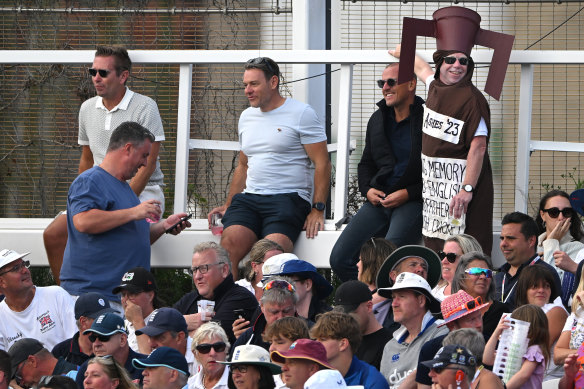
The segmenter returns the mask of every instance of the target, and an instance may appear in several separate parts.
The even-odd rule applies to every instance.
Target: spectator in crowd
[[[111,356],[118,364],[124,368],[132,380],[142,380],[142,376],[141,371],[135,368],[132,364],[132,359],[137,358],[145,358],[146,355],[137,353],[130,348],[127,339],[127,331],[124,325],[124,320],[119,316],[113,313],[106,313],[95,319],[90,329],[83,332],[90,334],[90,340],[93,344],[93,353],[98,357]],[[91,359],[80,366],[76,379],[77,385],[83,388],[84,379],[86,379],[86,371],[92,360]],[[91,376],[94,373],[87,373]],[[115,365],[111,364],[112,369]]]
[[[391,300],[381,297],[377,292],[377,288],[376,277],[383,263],[396,248],[394,244],[382,238],[371,238],[365,242],[361,248],[359,256],[359,262],[357,262],[358,276],[358,280],[366,284],[369,288],[372,294],[373,312],[377,321],[386,328],[385,321],[393,321],[392,315],[388,315],[391,309]],[[389,327],[390,323],[386,325]]]
[[[354,354],[361,344],[361,333],[358,322],[350,315],[336,311],[332,311],[321,315],[310,331],[311,337],[322,343],[326,350],[326,355],[329,365],[338,370],[343,377],[347,385],[362,385],[367,388],[372,389],[388,389],[388,383],[376,368],[358,359]]]
[[[38,387],[41,377],[49,375],[64,375],[72,371],[77,371],[78,366],[68,362],[61,358],[57,359],[38,340],[30,338],[23,338],[15,342],[8,351],[11,361],[11,368],[16,382],[19,386],[26,387]]]
[[[72,338],[65,340],[54,347],[51,352],[57,358],[61,357],[72,364],[80,366],[93,355],[93,345],[89,338],[89,334],[84,334],[84,331],[90,328],[93,323],[94,319],[103,314],[110,312],[118,312],[111,308],[109,302],[105,296],[99,293],[94,292],[90,292],[79,296],[75,303],[74,309],[76,324],[79,331],[74,334]]]
[[[136,267],[127,271],[122,277],[121,284],[113,289],[112,294],[121,294],[121,304],[124,311],[126,329],[128,330],[128,342],[131,348],[135,351],[144,354],[149,354],[151,350],[146,337],[142,336],[136,336],[136,330],[144,327],[155,309],[162,307],[164,304],[159,298],[155,278],[151,272],[142,267]]]
[[[537,252],[542,253],[544,261],[553,267],[557,272],[561,281],[562,287],[561,293],[562,301],[568,302],[577,281],[575,277],[578,265],[582,258],[578,254],[584,247],[582,240],[584,236],[584,231],[581,218],[571,205],[569,196],[566,192],[559,190],[552,190],[544,195],[540,201],[538,213],[535,220],[539,231]]]
[[[167,231],[175,235],[191,224],[187,221],[180,222],[185,213],[171,215],[166,219],[160,219],[161,213],[158,200],[146,200],[141,203],[127,181],[136,175],[139,169],[146,165],[155,137],[149,130],[135,122],[124,122],[117,127],[111,135],[107,153],[100,164],[80,174],[70,186],[67,202],[67,219],[68,239],[60,274],[61,284],[71,295],[78,295],[92,291],[99,291],[118,304],[120,297],[111,293],[127,270],[137,266],[150,269],[150,246]],[[161,220],[155,223],[148,223],[147,219],[152,220]]]
[[[470,389],[471,385],[476,369],[476,359],[465,347],[458,345],[449,345],[441,348],[432,360],[421,362],[430,369],[430,376],[434,387],[441,388],[451,388]]]
[[[236,338],[233,334],[232,325],[236,317],[234,309],[243,309],[251,315],[258,305],[254,295],[243,287],[235,284],[231,273],[229,255],[223,247],[214,242],[203,242],[194,247],[191,270],[194,284],[196,290],[188,293],[172,306],[183,314],[187,323],[189,333],[193,333],[204,321],[196,303],[202,300],[210,300],[215,302],[213,320],[219,322],[227,334],[230,342],[234,342]],[[205,316],[205,321],[210,319]]]
[[[273,389],[275,385],[273,378],[273,374],[280,374],[281,370],[280,366],[270,362],[270,356],[267,350],[259,346],[253,345],[243,345],[235,347],[233,357],[230,362],[218,362],[224,364],[229,365],[231,373],[228,382],[229,389]]]
[[[306,230],[307,238],[313,238],[324,226],[325,203],[329,192],[331,167],[326,144],[327,138],[322,124],[313,109],[308,105],[290,98],[282,97],[279,91],[280,77],[279,66],[270,58],[260,57],[249,60],[245,65],[243,81],[250,106],[240,116],[238,132],[241,148],[239,159],[225,204],[212,210],[208,216],[210,225],[212,214],[217,213],[223,215],[222,222],[224,226],[220,244],[228,250],[234,279],[238,276],[237,271],[239,263],[258,239],[267,238],[280,244],[286,252],[290,252],[302,229]],[[274,139],[266,134],[278,135]]]
[[[536,252],[538,231],[536,222],[529,216],[520,212],[512,212],[504,216],[502,220],[502,228],[500,236],[500,248],[506,261],[501,267],[495,276],[494,280],[497,288],[497,298],[508,305],[512,311],[514,308],[516,288],[515,287],[521,272],[525,267],[537,264],[551,268],[555,272],[554,283],[559,291],[561,288],[561,283],[558,275],[554,268],[545,262]],[[563,301],[564,305],[567,305],[567,301]]]
[[[97,96],[85,101],[80,108],[78,142],[83,148],[78,170],[79,174],[102,162],[107,151],[112,130],[124,122],[130,121],[137,122],[154,134],[154,140],[146,163],[129,182],[131,189],[141,201],[153,199],[158,203],[162,214],[164,213],[163,174],[161,170],[158,156],[161,142],[165,139],[162,122],[156,102],[150,98],[129,90],[126,85],[129,78],[132,63],[125,48],[118,46],[98,46],[92,66],[89,71]],[[48,259],[54,279],[59,283],[62,263],[68,236],[66,214],[60,213],[44,231],[43,238]]]
[[[132,361],[133,366],[138,369],[143,369],[143,389],[180,389],[186,386],[189,375],[187,362],[183,354],[173,348],[163,346],[155,349],[147,358],[139,359],[135,357]]]
[[[10,355],[4,350],[0,350],[0,389],[9,389],[9,385],[12,378],[11,362]]]
[[[303,389],[306,382],[309,378],[317,372],[323,369],[334,369],[328,364],[326,348],[319,342],[308,339],[297,339],[287,351],[274,351],[270,354],[273,362],[282,364],[282,379],[287,388],[292,389]]]
[[[576,352],[584,342],[584,329],[578,320],[582,318],[582,312],[584,305],[584,277],[581,276],[571,305],[571,312],[566,321],[559,338],[553,350],[553,359],[556,366],[563,366],[568,356]]]
[[[445,322],[437,326],[446,325],[450,332],[463,328],[471,328],[482,334],[482,325],[483,327],[482,315],[489,305],[484,303],[481,296],[474,298],[463,290],[461,290],[456,293],[448,296],[441,302],[441,311]],[[430,369],[421,362],[426,361],[433,357],[443,345],[443,340],[449,334],[443,334],[427,341],[421,348],[418,358],[416,374],[416,381],[418,388],[430,388],[432,381],[428,374]],[[483,338],[483,349],[485,342]],[[482,350],[480,355],[482,359]]]
[[[452,282],[457,265],[461,255],[465,254],[472,251],[477,251],[482,252],[481,246],[476,239],[469,235],[465,234],[460,234],[449,237],[445,240],[443,250],[437,253],[441,260],[442,268],[441,278],[437,285],[432,292],[435,297],[440,301],[444,300],[444,298],[452,293]]]
[[[225,361],[230,348],[230,344],[226,334],[222,327],[218,323],[212,322],[208,322],[200,326],[195,332],[192,339],[192,350],[199,366],[198,372],[190,377],[188,381],[188,385],[189,389],[203,389],[207,388],[220,389],[227,389],[229,373],[229,369],[225,365],[217,362]]]
[[[78,389],[76,384],[74,380],[68,376],[56,375],[52,375],[48,376],[43,376],[39,382],[38,389]]]
[[[509,311],[509,305],[496,299],[496,294],[495,285],[493,281],[493,269],[490,257],[480,252],[470,252],[463,255],[459,260],[452,283],[452,293],[456,293],[461,290],[463,290],[474,298],[480,297],[484,303],[489,304],[488,308],[483,315],[483,333],[486,340],[488,340],[498,324],[502,314]]]
[[[275,255],[284,253],[283,249],[279,244],[268,239],[263,238],[257,241],[252,247],[249,253],[249,261],[245,262],[244,273],[244,278],[237,280],[235,283],[246,288],[255,295],[258,302],[260,301],[263,291],[262,287],[257,285],[263,279],[262,267],[266,260]]]
[[[90,389],[106,389],[110,388],[121,389],[136,389],[139,387],[134,384],[126,369],[116,359],[107,355],[105,356],[97,356],[89,360],[88,360],[86,369],[82,376],[83,386],[79,386],[79,388]],[[79,384],[79,376],[81,370],[78,374],[78,386]]]
[[[558,384],[558,389],[574,389],[576,380],[579,372],[581,373],[582,366],[577,353],[570,353],[566,358],[563,366],[564,374],[561,378]]]
[[[350,280],[340,285],[337,289],[335,295],[335,308],[354,317],[359,324],[362,340],[360,345],[355,354],[357,358],[379,369],[385,344],[393,337],[388,330],[381,326],[377,321],[373,313],[373,305],[371,293],[367,285],[357,280]]]
[[[159,347],[168,347],[173,348],[180,352],[187,360],[189,373],[194,375],[196,368],[195,359],[191,349],[191,343],[192,339],[188,336],[187,325],[183,315],[175,309],[167,307],[155,309],[144,326],[136,331],[136,335],[140,336],[145,334],[148,345],[147,349],[148,354]]]
[[[393,333],[393,337],[384,347],[380,370],[388,382],[391,388],[397,388],[403,383],[411,385],[415,379],[415,371],[420,351],[425,342],[433,338],[446,333],[446,329],[437,327],[436,319],[431,313],[440,314],[440,304],[432,295],[430,286],[426,280],[417,274],[405,272],[398,275],[392,288],[380,289],[379,293],[383,296],[391,296],[395,321],[401,324],[400,328]]]
[[[403,246],[393,251],[383,263],[377,274],[376,283],[378,288],[377,292],[382,297],[386,297],[392,304],[391,293],[380,294],[380,290],[384,288],[388,288],[393,285],[398,275],[404,272],[408,272],[416,274],[427,280],[431,288],[435,287],[439,279],[441,271],[440,259],[436,253],[423,246],[412,245],[408,246]],[[382,325],[389,330],[392,335],[401,325],[394,320],[393,306],[391,306]]]
[[[62,341],[71,337],[76,331],[74,315],[74,299],[64,290],[58,286],[38,287],[34,285],[29,268],[30,262],[24,259],[29,253],[22,254],[9,249],[3,249],[0,253],[0,294],[4,294],[5,298],[0,304],[0,349],[8,350],[13,343],[22,338],[32,338],[40,340],[49,350]]]
[[[313,374],[304,384],[304,389],[336,388],[348,388],[342,376],[338,370],[332,369],[322,369]],[[351,386],[351,388],[358,389],[364,387],[358,385],[356,386]]]
[[[381,236],[398,246],[420,243],[422,236],[422,163],[419,157],[422,146],[422,127],[424,115],[424,100],[415,95],[417,80],[412,72],[410,80],[398,86],[397,79],[399,64],[394,63],[385,67],[377,84],[382,89],[383,99],[376,104],[380,108],[372,114],[367,125],[364,149],[358,167],[358,177],[359,191],[367,200],[355,215],[350,220],[333,247],[330,258],[331,267],[343,282],[357,277],[358,250],[370,237]]]

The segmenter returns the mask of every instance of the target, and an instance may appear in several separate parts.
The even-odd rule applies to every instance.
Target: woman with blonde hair
[[[137,387],[131,380],[125,369],[111,356],[105,356],[103,357],[94,357],[88,361],[87,368],[83,382],[84,389],[137,389]]]
[[[188,389],[227,389],[229,372],[225,365],[217,362],[225,362],[230,346],[227,335],[221,326],[215,322],[207,322],[200,326],[193,335],[191,347],[196,360],[199,366],[197,373],[188,379]]]

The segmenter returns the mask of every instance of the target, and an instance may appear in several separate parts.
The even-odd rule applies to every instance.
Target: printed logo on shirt
[[[6,338],[8,342],[9,343],[10,343],[17,340],[21,338],[23,338],[23,334],[20,332],[19,332],[14,336],[9,336]]]
[[[397,388],[399,383],[405,379],[413,370],[413,369],[401,372],[397,372],[397,368],[396,370],[395,368],[393,373],[389,375],[388,380],[389,383],[391,388]]]
[[[461,133],[465,122],[436,112],[430,109],[424,105],[424,119],[422,128],[424,133],[435,138],[437,138],[450,143],[457,144],[459,143]]]
[[[398,353],[399,354],[394,354],[392,357],[392,362],[395,362],[399,360],[400,354]]]
[[[55,327],[55,322],[51,319],[49,310],[46,312],[38,316],[37,319],[42,327],[40,329],[41,333],[45,333]]]

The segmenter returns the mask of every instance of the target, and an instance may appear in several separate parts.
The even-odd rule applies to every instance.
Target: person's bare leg
[[[266,236],[265,238],[273,241],[277,243],[284,249],[286,253],[291,253],[293,249],[293,242],[286,235],[278,233],[274,233]]]
[[[65,214],[60,214],[47,226],[43,233],[43,240],[51,271],[57,285],[60,285],[60,270],[62,265],[64,253],[68,237],[67,226],[67,218]]]
[[[221,246],[225,248],[229,254],[231,264],[231,268],[234,280],[239,279],[238,268],[238,264],[249,252],[254,244],[258,239],[255,233],[249,228],[239,225],[233,225],[224,229],[220,242]]]

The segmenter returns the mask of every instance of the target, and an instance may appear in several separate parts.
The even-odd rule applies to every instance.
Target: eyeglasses
[[[467,66],[469,62],[469,59],[465,57],[457,58],[448,56],[444,58],[444,62],[447,64],[451,65],[455,63],[458,59],[459,64],[462,66]]]
[[[15,381],[19,386],[23,386],[22,383],[22,370],[27,361],[28,360],[24,360],[18,367],[14,377]]]
[[[270,62],[271,61],[264,57],[256,57],[258,58],[254,58],[247,61],[246,64],[253,65],[265,65],[272,74],[278,76],[278,74],[271,65]]]
[[[383,88],[386,83],[387,83],[389,87],[393,87],[393,86],[397,85],[397,79],[392,79],[391,78],[384,80],[385,79],[381,79],[376,81],[379,88]]]
[[[548,213],[549,216],[554,219],[558,217],[561,212],[563,216],[567,218],[571,217],[573,213],[573,208],[569,207],[565,208],[561,210],[556,207],[552,207],[554,208],[544,209],[541,211]]]
[[[451,311],[444,317],[445,319],[453,315],[458,312],[463,311],[463,310],[470,311],[481,305],[483,305],[483,300],[479,295],[478,297],[465,303],[463,306],[459,306],[454,309]]]
[[[459,370],[458,368],[450,367],[437,367],[430,369],[433,370],[436,374],[440,374],[445,370]]]
[[[281,280],[272,280],[267,283],[263,288],[264,292],[273,288],[285,289],[293,293],[295,292],[295,288],[289,283],[287,281]]]
[[[94,343],[98,338],[99,340],[99,341],[104,343],[109,341],[113,335],[103,335],[92,333],[91,333],[88,338],[91,343]]]
[[[457,258],[457,254],[455,253],[445,253],[444,251],[440,251],[437,253],[440,259],[446,258],[450,264],[455,262]]]
[[[220,263],[202,265],[200,266],[193,267],[190,269],[190,273],[191,275],[195,275],[197,271],[200,271],[201,274],[206,274],[209,270],[210,267],[213,266],[224,264],[224,262],[218,262]]]
[[[248,369],[248,367],[247,365],[239,364],[233,364],[235,365],[231,365],[231,373],[235,373],[233,372],[238,371],[241,373],[246,373]]]
[[[212,347],[216,352],[224,352],[226,348],[226,343],[222,342],[215,342],[217,343],[210,344],[206,343],[197,345],[196,348],[197,351],[202,354],[208,354],[211,350]]]
[[[88,72],[90,75],[90,76],[94,77],[98,74],[99,74],[101,78],[107,78],[108,76],[111,72],[110,70],[102,69],[98,69],[90,68],[89,67]]]
[[[21,271],[21,270],[23,267],[28,269],[30,267],[30,263],[27,259],[27,261],[23,261],[20,263],[5,271],[1,273],[0,272],[0,276],[6,274],[10,272],[14,272],[15,273]]]
[[[467,270],[466,268],[465,273],[470,275],[477,276],[483,275],[487,278],[492,278],[493,273],[492,270],[478,267],[473,267],[468,269]]]

